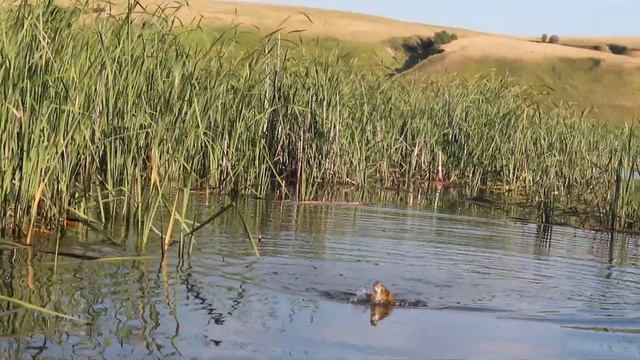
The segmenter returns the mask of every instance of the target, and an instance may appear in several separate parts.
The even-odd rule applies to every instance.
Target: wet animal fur
[[[395,294],[388,290],[383,284],[378,281],[373,283],[372,292],[369,296],[370,304],[385,305],[395,305],[396,301]]]

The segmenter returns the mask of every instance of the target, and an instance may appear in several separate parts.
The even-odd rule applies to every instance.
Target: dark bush
[[[547,42],[548,38],[548,36],[546,33],[541,36],[541,40],[543,43]]]
[[[432,38],[411,37],[413,38],[406,38],[401,46],[407,57],[404,64],[399,68],[395,69],[396,74],[407,70],[415,66],[422,61],[433,55],[439,54],[443,52]]]
[[[436,44],[441,45],[447,44],[453,41],[458,39],[457,35],[453,33],[448,33],[448,32],[444,30],[442,31],[436,32],[433,37],[433,40]]]
[[[623,45],[613,44],[607,44],[607,46],[612,53],[618,55],[628,55],[630,51],[628,47]]]
[[[554,44],[558,44],[560,41],[559,37],[558,36],[554,34],[549,37],[549,42]]]

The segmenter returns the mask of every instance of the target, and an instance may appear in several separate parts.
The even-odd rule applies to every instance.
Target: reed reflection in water
[[[179,257],[175,248],[161,261],[160,246],[148,246],[145,260],[98,262],[60,256],[55,264],[53,255],[40,252],[36,248],[54,249],[55,239],[42,239],[33,250],[4,245],[0,250],[0,293],[88,320],[89,324],[77,323],[0,302],[0,357],[153,357],[310,357],[410,357],[457,357],[502,355],[510,357],[633,357],[638,355],[637,325],[640,314],[640,258],[637,238],[481,217],[475,211],[425,210],[428,206],[326,206],[246,199],[239,204],[251,229],[265,233],[260,244],[261,258],[256,260],[239,219],[231,214],[223,216],[194,237],[193,250]],[[99,257],[136,254],[133,238],[116,245],[79,228],[61,241],[63,251]],[[382,308],[356,304],[349,301],[359,288],[368,286],[379,279],[411,305]],[[193,202],[192,214],[202,220],[219,208],[221,200]]]

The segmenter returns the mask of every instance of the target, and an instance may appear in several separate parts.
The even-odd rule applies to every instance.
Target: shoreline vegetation
[[[273,194],[298,201],[314,201],[321,186],[381,187],[413,192],[435,183],[463,188],[469,198],[488,191],[537,205],[540,222],[552,224],[557,207],[591,215],[606,230],[640,230],[640,215],[634,189],[639,157],[637,131],[632,125],[621,128],[593,120],[564,104],[544,110],[533,102],[530,90],[501,77],[421,82],[398,80],[350,66],[339,51],[311,51],[274,33],[264,37],[259,47],[235,51],[233,38],[215,37],[204,46],[190,44],[187,38],[202,30],[196,25],[179,25],[166,8],[144,16],[135,2],[120,16],[104,16],[95,8],[24,2],[4,7],[0,16],[0,133],[2,148],[0,163],[0,227],[3,236],[25,237],[28,244],[37,228],[61,232],[70,217],[98,230],[121,224],[134,227],[143,248],[152,233],[172,234],[176,228],[185,236],[204,225],[188,221],[186,211],[191,189],[206,189],[219,194],[266,196]],[[166,208],[172,215],[165,230],[154,228],[154,217],[159,208]],[[163,241],[166,251],[172,239],[167,235]],[[245,227],[255,250],[251,231]]]

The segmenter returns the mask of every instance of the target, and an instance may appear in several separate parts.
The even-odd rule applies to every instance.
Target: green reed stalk
[[[0,144],[0,215],[3,231],[25,236],[30,226],[54,229],[72,213],[99,220],[106,231],[119,220],[136,225],[142,246],[156,230],[156,214],[167,192],[182,187],[181,179],[189,179],[181,208],[176,197],[170,206],[184,231],[188,188],[210,189],[219,193],[241,192],[262,196],[278,191],[301,200],[313,199],[323,185],[373,186],[418,191],[433,181],[463,185],[470,196],[485,190],[503,192],[553,207],[565,204],[579,204],[582,208],[596,209],[599,216],[640,230],[640,215],[634,195],[633,176],[638,169],[639,149],[635,132],[592,121],[563,104],[545,111],[532,102],[532,92],[501,77],[454,79],[443,82],[413,83],[402,78],[390,79],[345,62],[341,51],[321,52],[268,35],[259,48],[238,49],[233,38],[218,37],[205,45],[189,44],[190,35],[207,33],[196,27],[175,28],[160,8],[147,17],[133,1],[120,16],[89,15],[86,8],[23,3],[0,12]],[[553,219],[553,209],[547,209],[545,218]],[[622,164],[608,157],[619,153]]]

